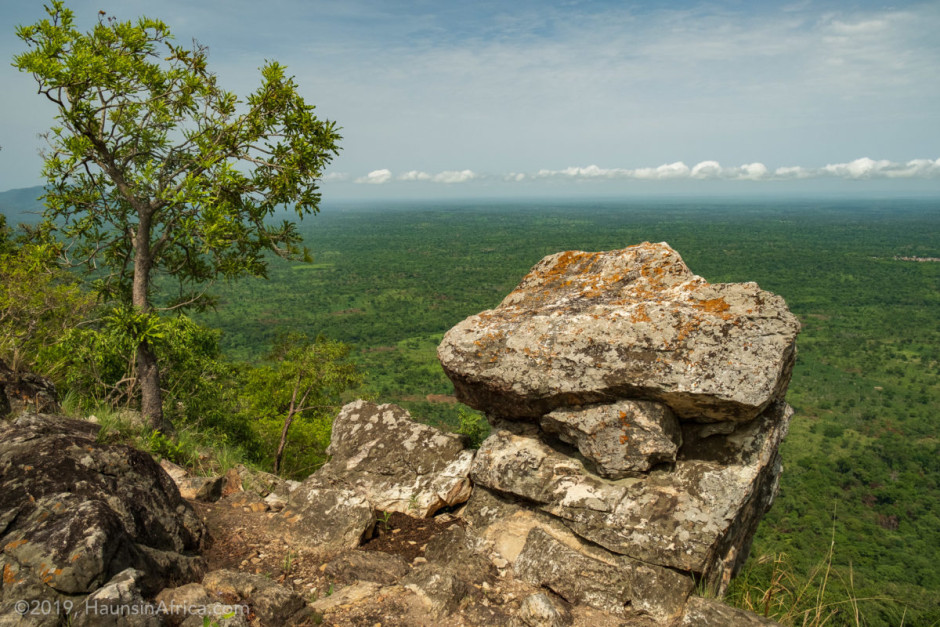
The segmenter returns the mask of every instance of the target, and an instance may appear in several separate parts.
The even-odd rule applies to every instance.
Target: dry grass
[[[823,627],[829,625],[848,625],[858,627],[866,623],[859,605],[872,601],[893,601],[886,597],[857,597],[853,570],[850,564],[846,573],[836,568],[832,564],[835,550],[834,532],[827,554],[806,576],[800,576],[786,552],[761,556],[753,567],[742,573],[732,584],[726,600],[729,604],[746,609],[775,620],[788,627]]]

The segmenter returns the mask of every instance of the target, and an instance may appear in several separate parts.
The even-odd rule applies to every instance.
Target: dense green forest
[[[429,395],[450,395],[452,389],[436,360],[435,349],[445,331],[466,316],[496,305],[541,256],[566,249],[607,250],[645,241],[668,241],[693,270],[710,281],[752,281],[783,296],[804,325],[788,399],[798,412],[783,450],[785,469],[778,500],[761,525],[746,576],[771,579],[770,565],[757,563],[760,556],[784,554],[796,573],[805,577],[834,544],[831,592],[840,584],[860,601],[860,611],[870,625],[933,624],[940,619],[940,482],[937,413],[940,408],[940,263],[903,260],[899,257],[940,257],[940,203],[933,201],[873,201],[699,202],[658,200],[647,202],[548,202],[357,205],[332,206],[303,226],[306,243],[316,256],[312,264],[274,264],[269,279],[218,286],[221,306],[201,321],[224,330],[223,349],[234,358],[253,359],[285,328],[351,343],[367,380],[362,393],[407,406],[420,420],[455,426],[457,406],[426,401]]]
[[[272,346],[290,332],[347,343],[364,381],[342,397],[365,396],[406,406],[418,420],[454,429],[467,410],[451,402],[452,388],[437,362],[435,350],[444,332],[465,317],[496,305],[541,257],[564,249],[607,250],[647,241],[668,241],[682,256],[691,269],[711,281],[753,281],[783,297],[803,324],[798,359],[788,397],[797,411],[782,452],[785,466],[777,502],[760,526],[749,563],[731,590],[731,601],[758,609],[817,604],[838,612],[828,624],[856,624],[852,599],[857,599],[861,625],[940,625],[940,463],[937,416],[940,405],[940,263],[923,259],[940,257],[940,200],[658,201],[492,202],[330,204],[302,225],[303,238],[315,257],[312,263],[272,261],[268,277],[214,285],[219,307],[194,316],[202,324],[222,330],[221,348],[231,364],[246,362],[269,370],[240,373],[247,392],[280,375],[269,359]],[[179,328],[202,339],[207,360],[214,359],[212,338],[183,325]],[[310,439],[325,442],[323,421],[307,425]],[[276,433],[279,418],[273,414],[257,433]],[[752,590],[775,592],[755,605]],[[229,423],[218,415],[214,429],[224,431]],[[193,370],[181,369],[177,379],[188,380]]]

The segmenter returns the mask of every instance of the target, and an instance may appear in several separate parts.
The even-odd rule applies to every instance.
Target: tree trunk
[[[285,419],[281,434],[280,441],[276,453],[274,463],[273,474],[279,476],[281,462],[283,453],[286,446],[288,432],[295,414],[295,413],[292,407]]]
[[[141,413],[143,418],[148,421],[152,429],[165,433],[172,433],[173,425],[165,420],[162,409],[162,395],[160,375],[156,357],[150,345],[144,340],[138,344],[136,357],[141,393]],[[134,308],[144,313],[150,313],[149,291],[150,277],[152,267],[152,257],[150,247],[151,221],[152,215],[148,207],[137,207],[139,220],[134,245],[135,250],[132,295],[132,303]]]

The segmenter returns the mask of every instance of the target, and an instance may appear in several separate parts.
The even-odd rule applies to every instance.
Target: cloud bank
[[[940,159],[915,159],[904,162],[895,162],[888,160],[875,160],[865,157],[850,162],[829,164],[821,167],[783,166],[772,169],[759,161],[737,166],[722,166],[718,161],[706,160],[691,166],[679,161],[654,167],[628,168],[604,168],[596,165],[574,166],[559,170],[541,169],[534,173],[481,174],[468,169],[460,170],[447,170],[434,174],[417,170],[407,171],[396,176],[388,169],[375,170],[355,179],[354,183],[373,184],[385,184],[393,181],[456,184],[473,181],[494,180],[513,182],[553,179],[584,181],[627,180],[661,181],[676,180],[784,181],[829,178],[852,180],[887,179],[940,179]],[[326,180],[344,180],[347,175],[327,175]]]

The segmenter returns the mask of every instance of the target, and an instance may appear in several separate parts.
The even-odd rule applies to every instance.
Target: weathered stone
[[[523,624],[529,627],[565,627],[572,624],[572,619],[569,611],[560,604],[555,602],[549,595],[543,592],[539,592],[526,597],[521,604],[517,617]]]
[[[205,588],[200,583],[190,583],[182,586],[167,588],[163,590],[155,596],[154,603],[165,610],[165,616],[170,625],[177,625],[183,622],[190,616],[211,604],[212,602]]]
[[[0,593],[2,600],[88,595],[129,567],[142,572],[137,581],[145,597],[172,583],[181,583],[201,577],[205,567],[198,554],[207,536],[205,528],[188,504],[181,499],[174,483],[148,454],[125,446],[107,446],[96,443],[97,427],[84,422],[43,415],[23,415],[12,424],[0,426],[0,534],[5,582]]]
[[[441,533],[434,536],[428,541],[424,555],[428,563],[444,567],[457,574],[465,581],[472,584],[481,582],[495,573],[494,567],[484,553],[484,548],[478,537],[468,532],[464,525],[453,525]]]
[[[369,581],[387,585],[395,583],[409,572],[410,568],[407,562],[401,556],[375,551],[346,551],[328,563],[325,570],[326,574],[337,581],[344,583],[352,583],[356,581]]]
[[[378,592],[383,587],[379,584],[374,582],[361,582],[356,584],[342,588],[328,595],[317,599],[312,605],[313,609],[319,612],[328,613],[344,606],[350,605],[354,605],[364,600],[374,600]]]
[[[515,563],[515,571],[524,580],[532,584],[548,588],[572,604],[586,604],[619,616],[627,616],[634,613],[647,614],[659,620],[671,619],[679,614],[695,585],[692,577],[668,569],[654,566],[621,556],[607,555],[600,559],[588,556],[584,547],[571,548],[539,527],[530,532],[524,548]]]
[[[222,496],[226,480],[224,476],[212,477],[203,477],[190,475],[185,469],[163,458],[160,464],[177,486],[182,497],[188,500],[197,500],[205,502],[214,502],[219,500]]]
[[[732,434],[695,441],[684,445],[673,472],[655,471],[646,476],[613,481],[605,480],[587,470],[582,463],[551,448],[537,438],[517,435],[501,430],[490,436],[479,449],[470,476],[480,486],[526,499],[542,511],[556,517],[578,535],[609,550],[647,562],[702,574],[713,584],[726,568],[736,569],[746,556],[757,522],[769,506],[775,492],[780,469],[777,447],[786,433],[792,410],[784,403],[776,403],[755,420],[738,426]]]
[[[226,599],[212,595],[200,584],[194,583],[178,587],[165,589],[158,594],[154,600],[154,604],[165,613],[166,622],[170,625],[178,625],[182,627],[203,627],[205,623],[204,618],[209,617],[212,627],[248,627],[251,609],[246,603],[232,603],[232,598]]]
[[[306,610],[306,602],[299,595],[263,576],[228,570],[219,570],[208,573],[203,580],[202,585],[209,594],[229,599],[238,599],[238,603],[248,603],[264,625],[289,625],[301,622]]]
[[[474,452],[465,447],[461,437],[412,421],[407,411],[395,405],[380,405],[360,400],[344,406],[333,423],[331,443],[327,451],[332,459],[307,481],[317,483],[325,479],[354,488],[368,500],[376,510],[388,512],[399,512],[419,517],[429,517],[441,508],[460,504],[469,498],[471,484],[467,476]]]
[[[317,479],[318,475],[314,475],[291,493],[289,504],[280,514],[288,524],[288,530],[296,545],[329,551],[355,548],[360,544],[364,535],[371,533],[376,520],[372,505],[357,491],[341,486],[332,486],[327,479]]]
[[[556,434],[564,441],[577,447],[581,454],[593,462],[598,473],[603,477],[617,479],[647,471],[658,464],[674,462],[682,439],[678,421],[672,411],[665,405],[653,402],[624,400],[615,403],[556,410],[542,417],[539,422],[546,432]]]
[[[238,491],[243,489],[257,493],[261,498],[273,493],[286,499],[293,488],[297,486],[299,482],[285,479],[273,474],[249,468],[240,464],[232,468],[226,475],[226,484],[223,489],[223,495],[234,491]]]
[[[440,361],[454,384],[458,400],[499,417],[534,420],[556,408],[631,398],[665,402],[680,418],[703,421],[747,421],[758,415],[772,400],[782,398],[790,378],[799,324],[781,298],[760,289],[755,283],[711,284],[691,272],[668,244],[643,244],[616,251],[593,253],[570,251],[545,257],[497,307],[464,320],[446,334],[438,350]]]
[[[416,568],[402,580],[402,585],[413,592],[424,601],[434,616],[440,617],[448,615],[455,611],[464,597],[469,593],[468,585],[451,570],[444,566],[429,563]]]
[[[141,592],[140,583],[144,576],[143,572],[132,569],[127,569],[116,575],[105,585],[86,597],[83,601],[76,603],[77,611],[71,615],[70,624],[76,627],[159,627],[164,623],[157,613],[157,606],[145,601]]]
[[[15,372],[4,362],[0,360],[0,419],[16,416],[23,413],[55,413],[60,411],[56,389],[51,379],[27,372]]]
[[[779,623],[746,610],[731,607],[717,600],[693,596],[689,600],[684,613],[675,627],[699,627],[712,625],[726,627],[779,627]]]

